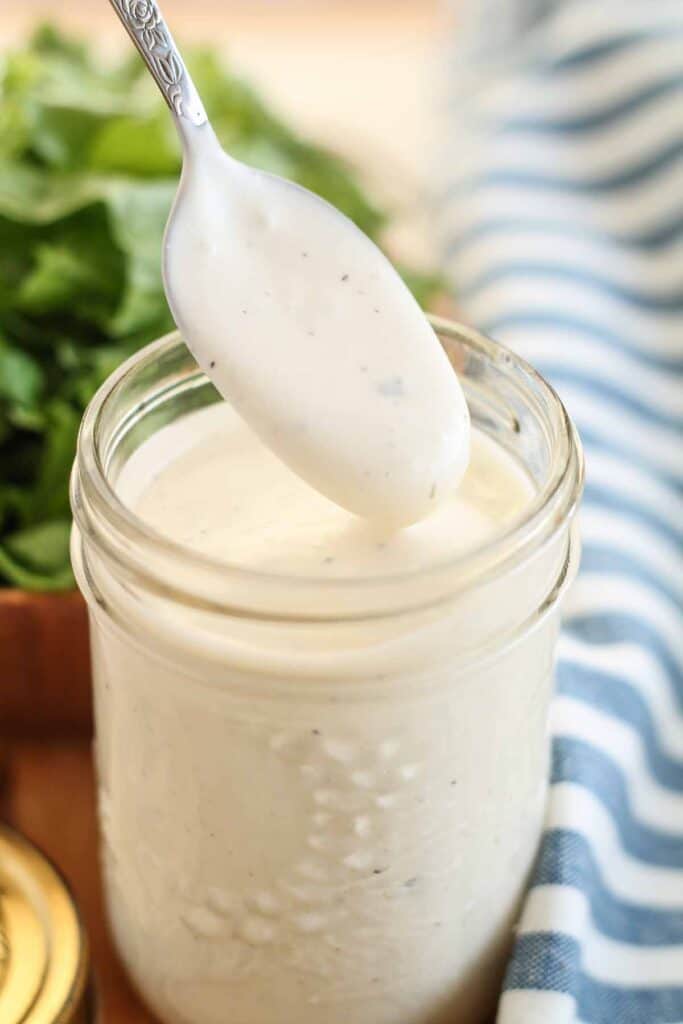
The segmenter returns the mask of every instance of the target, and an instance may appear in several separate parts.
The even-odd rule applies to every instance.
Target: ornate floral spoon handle
[[[178,126],[182,134],[183,120],[197,126],[206,123],[208,119],[199,95],[177,47],[166,25],[160,10],[155,0],[109,0],[112,5],[160,89],[166,101],[178,120]]]

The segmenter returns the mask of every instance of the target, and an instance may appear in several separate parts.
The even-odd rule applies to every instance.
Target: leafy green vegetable
[[[21,350],[10,346],[0,341],[0,397],[8,403],[10,408],[14,406],[19,409],[31,405],[39,396],[42,390],[43,378],[40,366],[32,357]]]
[[[82,408],[102,381],[130,352],[173,327],[159,275],[163,230],[175,191],[182,158],[172,120],[136,55],[115,67],[103,68],[80,43],[44,25],[25,46],[0,60],[0,584],[43,590],[70,588],[68,480]],[[352,172],[338,157],[297,137],[245,83],[223,67],[213,52],[201,49],[190,56],[191,69],[218,134],[227,149],[245,161],[295,179],[332,202],[380,242],[387,215],[366,196]],[[438,280],[405,272],[421,302],[439,287]]]
[[[26,529],[8,536],[0,546],[0,569],[10,582],[25,589],[54,590],[64,589],[74,585],[69,565],[70,522],[64,519],[44,523],[36,527]]]

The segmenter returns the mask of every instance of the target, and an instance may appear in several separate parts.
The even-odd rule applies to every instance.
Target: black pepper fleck
[[[301,253],[302,258],[307,259],[309,255],[308,252],[305,251]]]
[[[376,875],[380,875],[384,873],[387,869],[388,868],[377,868],[373,869],[373,874]]]
[[[215,368],[216,364],[216,362],[215,360],[211,360],[209,365],[211,369]]]
[[[342,275],[341,280],[343,282],[347,282],[349,279],[349,273]]]
[[[320,730],[316,728],[312,729],[312,734],[316,736],[319,736],[320,734]]]
[[[457,780],[456,779],[452,779],[450,782],[451,787],[452,786],[454,786],[457,784]]]
[[[410,878],[404,882],[404,886],[408,888],[412,888],[416,885],[419,877],[415,876]]]

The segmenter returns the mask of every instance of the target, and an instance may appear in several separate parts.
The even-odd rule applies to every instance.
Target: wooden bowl
[[[88,630],[86,605],[78,591],[59,594],[37,594],[9,589],[0,589],[0,728],[4,734],[14,737],[57,734],[78,735],[91,732],[92,724]]]

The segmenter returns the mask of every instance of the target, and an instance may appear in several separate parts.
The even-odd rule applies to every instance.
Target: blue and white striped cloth
[[[569,601],[561,645],[553,723],[552,783],[547,826],[500,1003],[499,1024],[680,1024],[683,1020],[683,0],[525,0],[481,1],[470,6],[452,73],[458,84],[443,219],[447,227],[447,263],[464,318],[526,356],[556,385],[578,425],[587,453],[587,485],[582,520],[584,550],[581,574]]]

